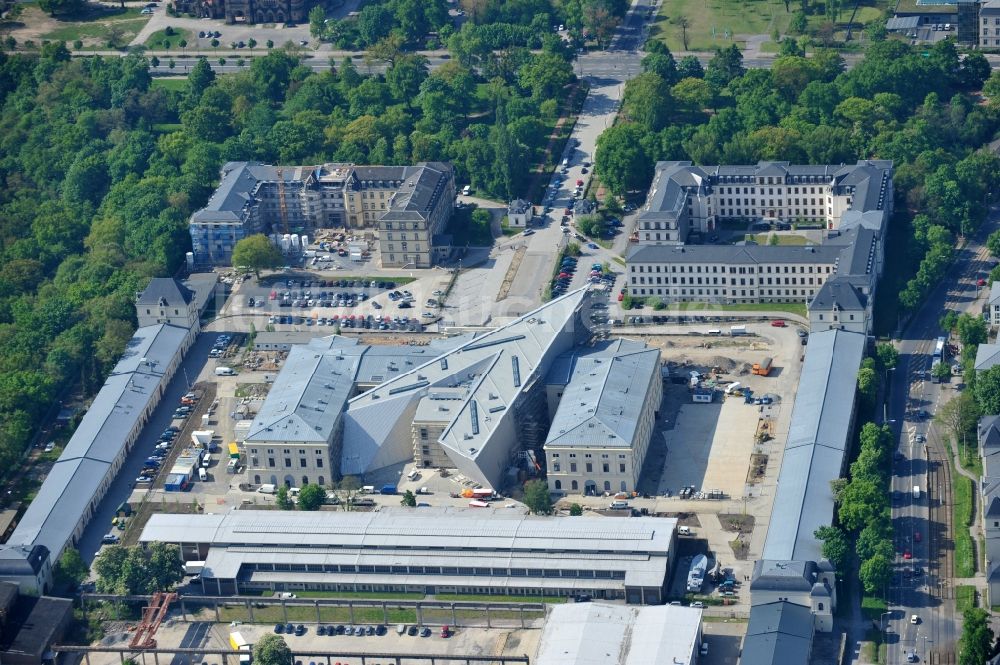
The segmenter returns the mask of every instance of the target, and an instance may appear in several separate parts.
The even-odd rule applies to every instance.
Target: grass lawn
[[[787,312],[806,317],[806,305],[802,303],[737,303],[727,304],[696,302],[688,302],[684,303],[673,303],[667,309],[678,311],[712,310],[719,311],[776,311]]]
[[[956,609],[960,614],[967,609],[976,607],[975,587],[970,585],[958,585],[955,587]]]
[[[887,602],[882,598],[875,596],[864,595],[861,604],[861,609],[864,616],[868,619],[878,621],[881,614],[887,611]]]
[[[968,471],[979,477],[983,476],[982,459],[978,452],[978,447],[975,441],[967,441],[967,445],[963,446],[959,444],[959,457],[962,467]]]
[[[564,603],[569,601],[569,597],[531,596],[481,595],[464,594],[435,594],[435,600],[446,602],[451,601],[484,602],[494,602],[498,603],[509,602],[523,603],[527,602],[540,603]]]
[[[783,34],[787,29],[792,13],[786,13],[783,0],[747,0],[740,2],[733,0],[664,0],[659,13],[650,31],[650,35],[664,40],[672,51],[685,51],[680,28],[671,21],[682,15],[688,19],[688,50],[712,50],[726,47],[735,41],[741,48],[744,44],[743,40],[734,39],[734,35],[764,34],[769,36],[776,27]]]
[[[116,8],[103,10],[91,9],[76,15],[64,17],[59,21],[63,26],[42,35],[42,40],[63,41],[71,43],[76,40],[84,41],[86,46],[99,46],[103,47],[113,32],[117,32],[119,36],[118,44],[124,45],[134,37],[149,20],[149,16],[141,16],[139,8],[120,9]]]
[[[165,29],[154,32],[145,42],[145,46],[152,51],[159,50],[169,50],[181,48],[179,42],[184,39],[190,46],[194,41],[189,30],[181,28],[173,28],[173,35],[168,37],[165,32]],[[163,42],[167,42],[166,46]]]
[[[187,91],[188,87],[188,81],[186,77],[157,77],[152,80],[151,86],[183,93]]]
[[[810,244],[804,236],[792,235],[778,234],[773,237],[777,238],[777,245],[784,246],[803,246]],[[771,234],[767,233],[752,235],[752,239],[760,245],[767,245],[771,244],[769,241]]]
[[[954,512],[953,521],[955,533],[954,538],[955,547],[954,554],[955,567],[954,576],[959,577],[972,577],[975,571],[974,547],[972,537],[968,529],[973,517],[973,481],[953,471],[954,503]]]

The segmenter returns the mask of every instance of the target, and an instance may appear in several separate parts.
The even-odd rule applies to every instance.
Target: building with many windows
[[[829,230],[840,229],[842,221],[862,213],[875,213],[886,220],[892,209],[892,162],[876,160],[863,160],[854,165],[791,165],[786,162],[762,162],[756,165],[724,166],[696,166],[689,162],[659,162],[646,202],[639,212],[637,221],[638,243],[643,244],[683,244],[716,231],[719,221],[730,220],[753,222],[796,223],[813,224]]]
[[[550,490],[555,493],[581,493],[592,495],[608,492],[631,492],[636,490],[640,472],[648,450],[655,420],[662,398],[660,350],[639,342],[617,339],[598,343],[591,347],[578,347],[557,359],[546,380],[549,405],[552,421],[544,446],[547,479]]]
[[[870,329],[875,291],[883,267],[885,227],[892,208],[892,166],[888,161],[862,161],[854,166],[790,166],[786,163],[762,163],[754,167],[695,167],[686,162],[660,162],[648,200],[638,219],[638,243],[627,253],[627,282],[630,296],[671,302],[736,303],[803,302],[810,305],[810,319],[817,329],[839,328],[866,331]],[[747,221],[748,228],[762,227],[778,241],[776,245],[742,241],[737,244],[701,244],[721,220]],[[783,244],[782,234],[794,235],[795,244]],[[803,225],[792,232],[792,223]]]
[[[977,3],[979,8],[978,16],[979,22],[979,46],[983,47],[1000,48],[1000,0],[986,0],[983,2]]]
[[[345,228],[374,234],[377,229],[382,265],[386,267],[428,267],[450,253],[450,240],[444,233],[455,202],[454,173],[450,164],[435,162],[420,163],[414,166],[357,166],[349,164],[326,164],[318,166],[274,166],[251,162],[230,162],[223,166],[220,184],[205,207],[191,215],[190,228],[195,263],[199,265],[227,264],[237,241],[252,234],[307,234],[321,228]]]
[[[293,346],[245,440],[248,478],[252,484],[329,484],[342,475],[368,476],[413,460],[419,468],[449,468],[482,485],[500,489],[518,466],[536,471],[547,448],[547,433],[556,432],[566,436],[549,436],[554,451],[615,456],[615,464],[565,476],[565,488],[633,489],[647,449],[654,416],[660,402],[659,352],[634,342],[618,341],[588,347],[593,330],[584,323],[594,291],[582,289],[555,299],[497,329],[432,341],[426,346],[366,346],[336,335]],[[591,409],[596,411],[584,430],[571,431],[573,419]],[[594,441],[599,430],[605,436],[600,445]]]
[[[631,604],[661,604],[675,557],[677,519],[665,518],[531,516],[511,509],[385,508],[374,512],[321,511],[311,512],[233,510],[225,514],[153,514],[142,531],[139,543],[165,542],[179,545],[185,560],[205,561],[200,578],[206,593],[219,595],[275,591],[316,590],[350,592],[540,596],[589,596],[595,599],[623,600]]]

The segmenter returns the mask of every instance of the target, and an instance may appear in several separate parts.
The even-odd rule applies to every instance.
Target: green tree
[[[570,504],[569,513],[570,516],[582,516],[583,512],[583,509],[581,505],[577,503]]]
[[[537,514],[550,514],[552,511],[552,502],[547,483],[543,480],[534,479],[525,483],[524,488],[524,502],[531,512]]]
[[[279,510],[295,510],[295,505],[289,495],[288,488],[282,484],[277,490],[276,495],[276,505]]]
[[[182,560],[178,546],[161,543],[153,543],[145,548],[138,546],[126,547],[119,545],[110,546],[103,549],[95,562],[94,567],[97,574],[97,587],[100,592],[127,595],[146,594],[170,589],[183,578],[184,573]]]
[[[980,411],[985,415],[995,415],[1000,414],[1000,365],[985,370],[977,372],[973,389],[973,394]]]
[[[672,105],[670,88],[666,81],[657,74],[649,72],[640,75],[626,82],[622,107],[625,117],[637,123],[648,131],[658,131],[665,126],[669,116],[669,110]]]
[[[932,374],[934,378],[942,382],[947,382],[951,376],[951,367],[945,362],[938,362],[932,368]]]
[[[533,58],[518,71],[518,82],[523,88],[531,90],[533,97],[538,100],[542,100],[561,96],[562,89],[572,81],[574,77],[571,64],[564,58],[558,55],[550,53],[542,53]]]
[[[958,317],[957,313],[949,309],[940,317],[939,324],[943,331],[947,333],[951,332],[957,327]]]
[[[253,271],[259,279],[260,270],[278,268],[284,264],[284,258],[279,249],[273,245],[264,234],[254,234],[238,241],[232,253],[232,262],[234,266]]]
[[[403,495],[401,499],[401,505],[408,507],[416,507],[417,502],[416,497],[411,490],[406,490]]]
[[[898,352],[894,346],[888,342],[877,343],[876,350],[876,354],[879,366],[886,370],[893,369],[897,366],[898,360]]]
[[[838,515],[842,526],[849,531],[858,531],[884,513],[887,508],[887,498],[879,480],[868,478],[854,478],[847,485],[841,494]]]
[[[326,499],[326,491],[323,486],[316,484],[305,484],[300,490],[298,498],[298,509],[305,511],[317,511],[324,503]]]
[[[989,614],[981,608],[968,608],[963,614],[963,629],[959,645],[959,665],[979,665],[988,661],[990,655],[994,635],[989,623]]]
[[[53,570],[53,574],[55,582],[58,586],[71,590],[75,589],[81,583],[86,579],[89,573],[89,569],[76,548],[68,547],[64,551]]]
[[[311,37],[318,39],[323,37],[325,33],[326,23],[326,14],[324,8],[320,5],[316,5],[308,13],[309,30]]]
[[[628,191],[639,189],[647,186],[652,176],[652,165],[643,147],[644,132],[637,125],[629,123],[619,123],[605,130],[597,139],[595,170],[601,177],[602,181],[615,195],[624,196]]]
[[[823,542],[822,551],[823,557],[832,563],[838,572],[842,572],[850,554],[850,545],[846,536],[842,530],[833,526],[824,526],[819,528],[814,532],[814,536],[819,540]]]
[[[961,392],[938,408],[935,415],[935,421],[944,426],[959,445],[966,447],[969,441],[975,441],[977,423],[981,413],[976,400],[970,392]],[[977,374],[976,380],[977,386],[983,374]]]
[[[253,646],[253,661],[259,665],[290,665],[292,662],[292,654],[290,649],[284,639],[280,635],[272,634],[265,634],[259,638]]]
[[[987,341],[988,332],[985,320],[980,316],[973,316],[963,312],[958,318],[956,324],[957,329],[961,343],[966,346],[978,345]]]
[[[859,570],[859,578],[862,583],[864,589],[867,594],[873,594],[877,593],[886,587],[891,580],[892,574],[892,563],[884,554],[878,553],[869,559],[862,561]]]
[[[878,376],[874,369],[867,367],[862,367],[858,373],[857,383],[859,392],[864,400],[869,404],[873,404],[878,386]]]

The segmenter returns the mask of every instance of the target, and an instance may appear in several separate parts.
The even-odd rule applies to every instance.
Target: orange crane
[[[166,615],[171,602],[177,599],[177,593],[154,592],[149,605],[144,608],[141,622],[135,632],[129,645],[131,649],[156,649],[157,643],[154,636]]]

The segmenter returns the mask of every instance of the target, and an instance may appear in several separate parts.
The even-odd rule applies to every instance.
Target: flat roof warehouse
[[[626,598],[635,603],[662,603],[662,589],[671,566],[676,518],[633,519],[620,517],[537,517],[506,509],[494,511],[444,508],[422,508],[418,511],[391,508],[372,513],[332,512],[315,513],[235,511],[222,515],[153,515],[143,531],[139,542],[159,541],[180,544],[185,554],[207,561],[201,577],[207,592],[227,593],[253,588],[309,588],[313,586],[372,584],[394,586],[416,585],[423,591],[428,585],[492,588],[521,595],[599,593],[601,597]]]

